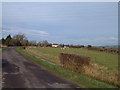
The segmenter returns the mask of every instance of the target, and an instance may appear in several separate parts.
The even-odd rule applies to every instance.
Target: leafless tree
[[[18,34],[14,36],[13,35],[13,39],[19,41],[20,42],[22,46],[26,46],[28,43],[28,41],[25,35],[20,33]]]

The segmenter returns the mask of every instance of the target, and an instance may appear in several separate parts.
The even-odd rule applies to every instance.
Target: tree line
[[[0,40],[0,44],[8,46],[33,46],[48,47],[52,47],[52,45],[50,42],[49,44],[47,40],[45,40],[38,42],[34,41],[36,40],[31,41],[30,42],[24,34],[17,34],[12,37],[10,34],[5,38],[3,38]],[[95,47],[91,45],[86,46],[86,47],[83,45],[69,45],[59,44],[58,48],[59,47],[64,48],[84,48],[90,50],[100,51],[104,52],[119,53],[120,51],[120,49],[107,48],[103,47]]]
[[[45,40],[38,42],[34,41],[36,40],[30,41],[29,41],[25,35],[20,33],[13,36],[13,37],[9,34],[6,38],[2,38],[0,41],[2,44],[2,45],[11,46],[35,46],[48,47],[52,47],[52,44],[50,43],[46,40]],[[85,46],[83,45],[69,45],[59,44],[59,47],[63,47],[76,48],[81,48]],[[91,47],[93,46],[89,45],[87,46]]]
[[[0,40],[2,44],[2,45],[11,46],[45,46],[49,45],[48,41],[46,40],[41,41],[37,43],[35,40],[31,41],[30,42],[24,34],[17,34],[12,37],[10,34],[5,38],[3,38]]]

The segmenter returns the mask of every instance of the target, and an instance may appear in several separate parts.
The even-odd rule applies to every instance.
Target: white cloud
[[[83,39],[77,40],[73,40],[73,42],[78,43],[79,43],[82,44],[80,43],[84,44],[89,45],[87,44],[96,45],[117,45],[118,43],[118,38],[116,37],[97,37],[99,38],[89,39]]]
[[[73,39],[60,36],[49,36],[50,42],[54,43],[58,42],[56,43],[70,44],[74,44],[79,45],[77,44],[82,45],[91,45],[96,46],[109,45],[118,45],[118,37],[104,37],[90,38],[92,37],[88,38],[85,38]]]
[[[60,39],[59,38],[59,43],[70,44],[74,44],[79,45],[77,44],[82,45],[91,45],[96,46],[109,45],[118,45],[118,38],[116,37],[98,37],[93,39],[89,38],[84,39],[86,38],[81,39],[83,38],[79,39],[74,40],[76,39]],[[57,41],[58,41],[58,40],[54,40]]]
[[[9,27],[3,26],[2,34],[9,34],[14,35],[20,33],[22,33],[26,35],[26,36],[30,36],[35,37],[33,36],[45,37],[49,35],[47,32],[41,30],[27,29],[20,28],[14,27]]]

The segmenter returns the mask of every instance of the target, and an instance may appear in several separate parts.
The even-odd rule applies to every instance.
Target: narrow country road
[[[14,48],[8,48],[4,50],[3,49],[2,58],[2,73],[3,75],[2,80],[2,84],[3,88],[78,88],[81,87],[77,85],[56,75],[54,74],[42,67],[38,64],[32,61],[26,59],[18,53],[16,52]]]

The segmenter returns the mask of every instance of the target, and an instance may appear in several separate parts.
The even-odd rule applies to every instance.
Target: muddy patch
[[[19,67],[14,64],[12,64],[5,59],[2,59],[2,71],[5,72],[10,73],[14,73],[19,72]]]
[[[19,67],[14,64],[10,63],[8,60],[4,59],[2,59],[2,69],[3,75],[2,79],[3,83],[2,81],[3,88],[25,88],[24,82],[25,83],[24,79],[22,78],[22,74],[19,73]]]
[[[4,83],[3,88],[25,88],[24,82],[25,83],[23,79],[22,79],[20,74],[5,74],[3,78],[4,80],[3,85]]]

